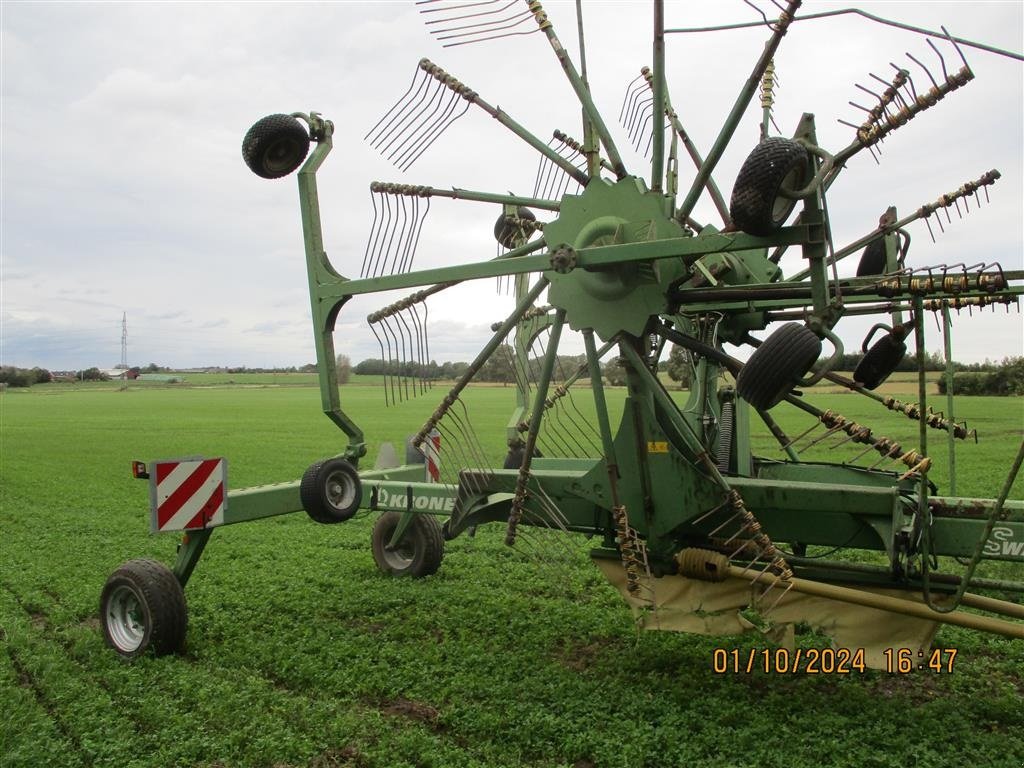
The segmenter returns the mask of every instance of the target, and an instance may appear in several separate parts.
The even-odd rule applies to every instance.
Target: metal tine
[[[582,458],[586,455],[581,444],[566,428],[561,419],[561,412],[554,400],[549,408],[546,403],[542,405],[548,413],[542,422],[544,427],[545,433],[551,437],[554,442],[556,437],[561,446],[561,453],[568,458]]]
[[[930,80],[935,88],[939,87],[937,82],[928,69],[924,64],[907,51],[906,56],[923,70]]]
[[[699,523],[721,510],[729,504],[730,500],[727,498],[722,503],[708,511],[699,517],[692,521],[691,525],[695,525]]]
[[[429,124],[425,122],[417,134],[412,134],[418,136],[393,162],[399,169],[404,170],[412,164],[454,120],[461,116],[461,114],[451,118],[459,103],[460,97],[455,93],[449,90],[446,103],[435,111],[428,119],[433,118]],[[466,101],[463,105],[463,114],[470,106]],[[444,102],[443,94],[441,101]]]
[[[441,29],[430,29],[430,33],[436,36],[438,40],[444,40],[502,30],[517,26],[530,17],[529,12],[519,12],[511,17]],[[427,21],[426,24],[435,24],[467,20],[483,16],[494,15],[516,4],[517,0],[513,0],[501,9],[493,12],[473,14],[460,17]],[[476,32],[464,32],[460,35],[441,36],[451,32],[457,32],[486,26],[487,29]],[[513,21],[516,23],[503,26],[494,26]]]
[[[455,10],[461,8],[476,7],[484,5],[493,5],[503,0],[478,0],[477,2],[469,3],[459,6],[445,8],[425,9],[418,11],[422,14],[449,10]],[[450,2],[452,0],[416,0],[415,5],[431,5]]]
[[[387,374],[387,364],[385,360],[384,343],[374,327],[374,324],[370,324],[370,328],[378,343],[381,353],[382,365],[384,373],[384,382],[385,406],[387,407],[391,405],[390,398],[388,397]]]
[[[935,243],[936,241],[933,231],[930,225],[930,220],[929,222],[930,217],[925,217],[924,219],[925,223],[930,235],[932,242]]]
[[[392,393],[397,402],[402,402],[406,399],[403,395],[403,383],[402,358],[398,336],[391,324],[391,318],[383,318],[381,322],[382,330],[388,340],[389,360],[388,366],[391,367],[393,380]]]
[[[620,109],[619,121],[624,125],[625,116],[631,109],[626,109],[632,100],[636,98],[636,94],[647,90],[644,75],[642,74],[636,77],[627,87],[626,93],[624,97],[622,106]]]
[[[363,276],[375,277],[379,276],[378,267],[381,262],[381,255],[384,251],[384,243],[388,240],[393,224],[393,217],[390,197],[380,193],[384,209],[379,229],[374,240],[374,248],[367,266],[367,274]]]
[[[429,309],[425,300],[422,305],[423,311],[422,326],[423,324],[423,333],[424,355],[428,367],[431,360],[429,349],[429,336],[428,329]],[[427,389],[433,389],[433,379],[427,378]],[[417,308],[417,318],[419,317]]]
[[[890,65],[899,72],[905,72],[908,86],[914,103],[918,102],[918,95],[909,70],[899,67],[894,63],[890,61]]]
[[[944,26],[940,25],[940,28],[948,40],[957,52],[961,59],[965,68],[970,72],[970,67],[962,50],[959,45]]]
[[[802,450],[806,450],[818,443],[826,439],[836,432],[843,429],[845,423],[828,429],[825,434],[807,444]]]
[[[407,351],[406,336],[407,329],[402,322],[401,312],[392,317],[385,320],[386,323],[394,319],[394,326],[392,329],[396,339],[396,351],[399,356],[398,364],[400,392],[403,401],[410,399],[408,372],[409,357]]]
[[[546,156],[542,156],[538,164],[533,191],[533,196],[538,197],[541,190],[541,185],[542,173],[546,165],[551,163]],[[554,139],[548,141],[548,146],[552,146]]]
[[[646,111],[653,103],[653,97],[644,75],[640,75],[644,80],[642,87],[637,89],[630,104],[630,108],[626,115],[623,125],[631,136],[634,133],[638,122]]]
[[[528,31],[522,32],[512,32],[474,39],[451,43],[443,43],[441,47],[446,48],[455,47],[479,42],[483,42],[508,37],[526,35],[532,34],[540,30],[539,26]],[[446,38],[438,38],[441,39],[448,39]]]
[[[383,154],[394,140],[385,145],[384,144],[396,131],[400,134],[406,119],[405,115],[409,110],[414,109],[423,102],[430,88],[432,79],[429,74],[418,68],[416,76],[420,78],[420,83],[412,96],[396,105],[400,108],[382,128],[372,137],[371,146]]]
[[[927,43],[938,56],[943,74],[943,78],[947,81],[949,80],[949,76],[944,59],[940,52],[933,42],[931,38],[926,38]]]
[[[640,151],[640,144],[646,129],[646,125],[652,121],[653,117],[653,106],[654,100],[652,95],[648,95],[647,97],[638,102],[637,109],[633,117],[632,126],[629,137],[631,143],[637,151]]]
[[[603,450],[600,444],[600,437],[596,428],[577,406],[572,394],[572,386],[563,384],[565,391],[565,398],[559,398],[555,407],[562,408],[561,403],[567,398],[569,405],[576,414],[577,419],[567,414],[570,425],[576,429],[581,439],[577,441],[583,453],[583,457],[600,456]],[[585,431],[584,427],[588,428],[589,432]],[[584,446],[584,442],[590,444]]]
[[[393,274],[396,260],[395,252],[401,248],[401,244],[404,234],[407,218],[406,201],[404,197],[395,199],[396,214],[393,218],[394,223],[390,230],[386,245],[381,249],[380,270],[375,276],[379,276],[388,271]],[[396,234],[398,238],[398,242],[396,247]]]
[[[491,464],[487,457],[486,451],[482,447],[475,429],[466,404],[460,397],[458,403],[462,412],[461,416],[456,412],[450,410],[450,414],[453,418],[465,421],[465,428],[468,438],[467,444],[473,456],[474,462],[473,466],[477,467],[481,474],[490,477],[494,475],[490,468]]]
[[[563,380],[567,382],[566,389],[567,397],[570,405],[580,418],[577,420],[572,420],[574,424],[582,425],[588,428],[589,432],[586,438],[590,443],[594,455],[601,455],[603,451],[600,434],[597,428],[592,422],[591,418],[583,414],[577,405],[572,392],[572,383],[563,373]],[[582,363],[579,367],[572,375],[573,379],[577,378],[587,372],[588,367],[586,363]],[[582,427],[580,429],[582,433]]]
[[[405,273],[411,266],[414,246],[417,241],[417,234],[421,227],[421,220],[418,197],[412,197],[409,202],[411,223],[406,231],[403,225],[403,232],[396,250],[392,272]]]
[[[429,214],[431,202],[428,196],[422,214],[420,214],[417,202],[418,225],[415,230],[414,238],[411,243],[411,247],[408,252],[408,260],[402,271],[405,272],[411,270],[417,249],[422,230],[426,217]]]
[[[866,454],[873,450],[875,446],[870,444],[866,448],[855,456],[844,463],[850,464],[854,463]]]
[[[542,566],[555,580],[564,579],[567,573],[567,565],[566,556],[554,549],[552,542],[558,540],[562,542],[566,541],[567,537],[560,535],[553,537],[546,533],[544,528],[534,528],[528,532],[517,531],[517,538],[511,547],[525,557]]]
[[[542,336],[550,333],[550,329],[545,329],[545,331],[532,340],[529,351],[530,357],[527,368],[527,375],[533,379],[535,385],[543,358],[547,355],[546,341],[541,340]],[[541,418],[541,431],[538,436],[542,435],[547,438],[562,456],[567,457],[574,455],[564,435],[557,431],[552,429],[551,418]],[[539,403],[535,401],[533,405],[533,409],[547,410],[545,403]],[[537,350],[538,344],[540,348],[539,354]],[[549,383],[549,393],[551,388]]]
[[[649,156],[651,145],[653,140],[654,130],[653,126],[654,118],[653,109],[646,113],[640,128],[638,136],[638,145],[640,136],[646,135],[647,140],[642,151],[637,145],[637,150],[640,151],[645,158]],[[647,128],[649,124],[651,127]],[[664,126],[661,128],[664,130]]]
[[[467,3],[420,9],[420,14],[448,13],[452,15],[424,21],[431,34],[439,41],[457,41],[443,43],[443,47],[451,47],[517,35],[525,35],[540,31],[540,26],[527,31],[509,32],[505,31],[519,26],[533,17],[533,10],[529,7],[505,17],[498,16],[518,4],[518,0],[486,0],[481,2]],[[484,19],[477,22],[453,26],[437,27],[434,25],[444,25],[471,20]],[[486,9],[467,13],[461,12],[473,9]]]
[[[812,426],[793,439],[789,441],[786,445],[782,446],[782,450],[790,447],[808,435],[815,430],[821,425],[821,421],[816,421]]]
[[[893,84],[889,82],[872,72],[869,72],[869,76],[876,80],[887,89],[892,88]],[[893,89],[893,100],[898,100],[901,106],[906,107],[907,105],[906,101],[898,89]]]
[[[901,448],[898,444],[894,444],[889,450],[882,454],[880,458],[869,467],[869,469],[873,469],[880,465],[887,459],[895,457],[898,462],[898,458],[901,454]]]
[[[399,211],[398,222],[388,243],[388,251],[385,257],[385,268],[392,276],[396,272],[406,239],[406,233],[409,222],[408,199],[403,196],[397,200]]]
[[[446,90],[444,86],[435,79],[432,86],[433,90],[429,97],[411,117],[406,117],[404,126],[381,151],[382,154],[388,151],[395,142],[401,139],[400,143],[387,155],[387,159],[399,167],[399,162],[394,158],[404,150],[411,141],[415,143],[422,134],[422,129],[441,112]]]
[[[403,353],[403,367],[407,370],[405,391],[408,398],[410,390],[409,382],[410,374],[415,375],[416,368],[422,363],[416,356],[419,346],[414,329],[410,327],[405,317],[406,311],[401,311],[395,315],[397,321],[396,324],[400,324],[400,331],[402,331]],[[411,388],[412,397],[417,395],[415,379]],[[408,339],[408,355],[406,351],[405,343]],[[413,367],[409,370],[410,363]]]
[[[422,394],[426,392],[428,358],[424,357],[426,328],[420,321],[419,313],[414,305],[404,310],[414,333],[415,345],[414,354],[419,363],[413,373],[415,377],[414,394]]]
[[[781,601],[792,588],[793,584],[791,580],[787,578],[783,578],[780,576],[769,588],[773,587],[777,584],[779,580],[784,581],[786,585],[784,590],[770,607],[764,611],[765,615],[770,614],[778,605]],[[767,590],[762,594],[762,598],[767,594]]]
[[[466,407],[466,402],[461,397],[456,400],[459,404],[462,414],[453,408],[446,416],[455,423],[463,435],[463,441],[459,444],[464,455],[459,467],[475,470],[472,474],[477,476],[477,482],[467,484],[475,494],[481,493],[484,487],[483,483],[489,482],[490,474],[488,464],[473,426],[473,422]]]
[[[743,550],[752,545],[755,547],[755,553],[752,559],[743,569],[740,575],[745,575],[753,567],[763,561],[764,554],[754,540],[744,540],[739,548],[729,555],[729,559],[731,560],[738,556]]]
[[[743,513],[737,512],[730,517],[722,523],[717,527],[708,533],[708,537],[712,537],[718,532],[724,528]],[[703,518],[699,518],[698,521],[693,521],[697,522]]]
[[[544,169],[542,197],[552,197],[558,193],[556,192],[558,179],[557,173],[559,169],[551,159],[543,156],[540,167]],[[560,146],[549,141],[549,146],[553,146],[557,152],[560,150]]]
[[[381,350],[382,364],[384,375],[384,386],[386,407],[397,403],[393,389],[393,381],[391,377],[391,363],[390,340],[383,332],[383,327],[379,335],[373,323],[370,327],[378,341]]]
[[[366,277],[367,262],[370,254],[373,237],[377,230],[379,218],[379,213],[377,203],[377,195],[371,192],[371,201],[373,208],[373,219],[370,230],[370,236],[368,238],[366,247],[364,251],[364,257],[360,269],[360,277]]]
[[[504,0],[486,0],[486,2],[479,2],[438,8],[424,9],[420,10],[421,14],[458,11],[470,8],[495,5]],[[512,0],[499,9],[491,10],[468,14],[448,19],[435,19],[426,21],[425,24],[430,24],[445,23],[452,20],[473,18],[483,16],[491,15],[499,13],[516,4],[517,0]]]
[[[632,92],[627,92],[628,103],[624,103],[625,112],[620,121],[629,134],[633,133],[637,122],[644,109],[645,105],[653,104],[650,88],[646,81],[646,75],[642,73],[639,77],[640,85],[633,88]]]
[[[454,471],[459,488],[473,494],[480,493],[488,478],[482,476],[482,467],[476,457],[476,452],[472,443],[473,437],[459,415],[453,411],[446,415],[446,426],[440,427],[450,434],[450,442],[453,449],[453,458],[457,467]]]
[[[374,209],[374,219],[368,239],[362,267],[360,273],[360,278],[369,276],[376,258],[378,243],[386,222],[385,208],[389,205],[383,194],[371,193],[371,199]],[[378,210],[378,201],[380,206]]]
[[[443,420],[439,424],[439,428],[444,428],[451,436],[450,443],[456,458],[458,469],[458,481],[460,486],[464,485],[473,493],[479,493],[482,489],[481,480],[475,476],[486,473],[486,462],[481,462],[478,457],[471,425],[454,409],[450,409]],[[463,414],[467,415],[465,404],[459,397],[455,400],[463,410]],[[478,470],[465,474],[460,470]]]
[[[465,459],[463,446],[464,436],[461,429],[461,425],[456,422],[450,422],[446,413],[445,418],[437,422],[436,429],[442,434],[442,449],[445,453],[445,460],[442,464],[442,474],[450,479],[450,483],[458,486],[462,484],[461,469],[471,465]]]
[[[743,525],[727,539],[722,544],[723,547],[727,546],[743,533],[754,528],[750,521],[745,521]],[[741,539],[743,545],[730,556],[730,560],[734,557],[748,545],[751,543],[755,543],[753,539]],[[742,511],[738,514],[742,515]],[[760,557],[760,552],[757,556]]]
[[[386,324],[381,324],[381,330],[386,348],[386,358],[384,362],[385,380],[386,387],[390,390],[391,399],[390,404],[394,405],[400,402],[400,387],[397,385],[395,361],[395,354],[392,350],[392,336],[387,329]]]
[[[430,129],[424,134],[424,138],[420,142],[420,148],[405,163],[401,170],[408,170],[412,165],[454,122],[465,114],[469,109],[470,104],[467,101],[463,106],[462,110],[455,114],[455,109],[454,102],[458,100],[455,98],[452,105],[445,114],[444,121],[437,124],[436,128]]]
[[[834,450],[848,442],[856,439],[859,437],[865,439],[870,438],[871,434],[871,430],[866,427],[862,427],[861,429],[856,431],[832,446],[830,446],[830,450]]]
[[[749,0],[743,0],[744,3],[753,9],[762,17],[764,24],[774,31],[775,29],[775,25],[768,18],[761,8]],[[780,7],[781,10],[785,11],[785,8]]]
[[[378,121],[367,133],[363,138],[365,142],[388,118],[392,113],[402,105],[413,90],[420,75],[420,71],[418,67],[408,89],[382,117]]]
[[[425,326],[421,321],[417,308],[413,305],[406,309],[413,330],[416,343],[416,347],[414,353],[416,355],[418,362],[416,390],[418,394],[423,394],[426,390],[426,366],[428,361],[424,356],[424,339],[426,332]]]

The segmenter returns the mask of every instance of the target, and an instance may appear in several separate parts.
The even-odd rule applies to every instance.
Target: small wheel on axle
[[[106,644],[126,659],[133,659],[151,650],[158,656],[178,652],[183,646],[187,628],[187,609],[183,589],[174,573],[162,563],[147,559],[135,559],[122,564],[108,579],[102,591],[100,601],[100,618]]]
[[[256,122],[247,132],[242,142],[242,152],[245,163],[256,175],[268,179],[280,178],[289,174],[299,167],[309,151],[310,138],[303,124],[297,118],[283,114],[273,114],[265,117]]]
[[[907,351],[907,346],[901,339],[891,333],[887,333],[880,337],[866,353],[857,366],[853,374],[854,381],[862,385],[866,390],[874,390],[888,379],[903,360]]]
[[[372,535],[372,549],[374,561],[382,572],[396,576],[406,576],[421,578],[435,573],[440,566],[443,556],[443,538],[441,526],[432,515],[415,515],[400,540],[393,548],[388,546],[401,518],[401,514],[393,511],[383,512],[374,525]]]
[[[794,386],[811,370],[821,351],[821,340],[808,328],[800,323],[792,322],[783,325],[758,347],[741,370],[736,381],[736,392],[745,400],[759,410],[767,410],[779,403]]]
[[[783,195],[784,191],[797,191],[807,184],[808,158],[807,150],[795,141],[780,137],[772,137],[761,142],[746,159],[737,178],[730,202],[730,215],[736,228],[750,235],[767,236],[781,228],[795,207],[798,200]]]
[[[304,474],[300,484],[300,497],[303,508],[314,521],[325,524],[341,523],[351,519],[359,509],[362,498],[361,480],[355,468],[343,458],[333,458],[312,464]]]

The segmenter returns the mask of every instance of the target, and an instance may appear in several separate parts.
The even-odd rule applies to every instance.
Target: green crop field
[[[993,766],[1024,766],[1024,643],[945,626],[935,645],[958,650],[952,673],[816,675],[714,674],[710,665],[714,648],[764,648],[768,642],[754,635],[720,638],[636,631],[626,606],[589,561],[586,539],[551,538],[542,562],[503,546],[503,526],[489,526],[449,543],[440,572],[422,581],[391,580],[376,571],[369,548],[371,517],[335,526],[316,526],[303,513],[217,530],[187,589],[190,626],[185,654],[124,663],[103,645],[96,610],[106,576],[127,558],[150,557],[172,562],[177,537],[148,535],[148,484],[130,479],[129,460],[203,455],[228,457],[230,487],[296,480],[310,462],[341,450],[341,435],[319,411],[319,394],[311,378],[266,375],[250,380],[241,375],[190,380],[187,386],[50,385],[0,392],[0,766],[19,766],[258,766],[369,767],[382,766],[568,766],[596,768],[656,766]],[[980,442],[958,445],[959,495],[994,498],[1016,451],[1024,425],[1024,399],[961,398],[957,415],[979,430]],[[424,422],[443,389],[386,410],[378,387],[348,385],[342,400],[367,431],[371,463],[382,440],[399,443]],[[474,426],[494,462],[501,462],[513,390],[499,386],[470,388],[466,395]],[[810,398],[915,447],[918,424],[861,397],[822,392]],[[940,492],[947,487],[945,434],[931,431],[928,443]],[[811,425],[810,418],[783,404],[772,413],[794,435]],[[1024,567],[983,565],[980,575],[1024,580]],[[806,457],[841,460],[857,453],[850,445],[829,451],[827,441]],[[780,455],[761,427],[754,436],[759,452]],[[802,648],[828,644],[820,635],[800,634]],[[1024,479],[1018,479],[1011,497],[1024,498]]]

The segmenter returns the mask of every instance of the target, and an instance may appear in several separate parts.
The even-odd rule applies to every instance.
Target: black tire
[[[525,445],[519,445],[514,447],[510,447],[503,463],[503,469],[520,469],[525,455]],[[533,453],[534,458],[543,458],[543,454],[536,446]]]
[[[274,114],[263,118],[255,123],[247,132],[242,142],[242,155],[247,166],[258,176],[268,179],[281,178],[296,170],[303,162],[308,152],[310,143],[309,135],[301,122],[292,116],[283,114]]]
[[[107,580],[100,596],[100,619],[106,644],[126,659],[133,659],[151,651],[157,656],[175,653],[183,647],[187,626],[187,608],[183,589],[174,573],[162,563],[147,559],[137,559],[123,563]]]
[[[503,213],[497,220],[494,227],[494,237],[501,245],[508,249],[514,248],[517,240],[521,237],[522,228],[515,223],[513,218],[507,216]],[[523,207],[519,207],[516,216],[520,219],[532,221],[536,221],[536,217],[530,209]]]
[[[757,409],[767,410],[779,403],[784,397],[811,369],[821,352],[822,342],[810,329],[800,323],[792,322],[784,325],[777,330],[755,350],[737,377],[736,388],[738,394]]]
[[[413,518],[402,539],[394,549],[388,550],[387,546],[396,528],[401,516],[399,512],[389,511],[383,513],[374,524],[372,535],[372,550],[374,560],[381,572],[395,576],[408,576],[414,578],[422,578],[437,572],[443,558],[444,539],[441,526],[432,515],[417,515]]]
[[[405,442],[405,465],[421,465],[426,463],[426,455],[413,445],[414,435],[408,437]]]
[[[907,345],[890,333],[886,333],[877,341],[870,348],[859,363],[854,373],[853,379],[869,390],[874,390],[885,381],[903,360],[907,351]]]
[[[361,480],[355,468],[343,458],[332,458],[311,465],[304,474],[300,484],[300,497],[303,508],[316,523],[331,524],[344,522],[352,518],[359,509],[362,498]]]
[[[863,252],[857,269],[856,276],[861,277],[881,275],[886,272],[886,252],[884,239],[878,239],[868,244],[865,248]]]
[[[503,469],[518,469],[521,467],[525,452],[524,448],[521,447],[517,448],[510,448],[503,462]]]
[[[806,149],[795,141],[779,137],[772,137],[760,143],[748,156],[741,169],[734,187],[730,204],[730,216],[735,227],[750,235],[765,236],[772,234],[780,228],[795,208],[797,201],[779,195],[783,187],[794,191],[806,185],[808,177],[808,157]]]

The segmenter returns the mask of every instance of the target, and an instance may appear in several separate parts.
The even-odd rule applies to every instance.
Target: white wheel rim
[[[410,566],[415,557],[415,547],[411,533],[407,531],[402,540],[393,548],[384,547],[383,552],[383,557],[388,566],[396,570],[403,570]],[[395,529],[391,529],[388,535],[388,541]]]
[[[114,588],[107,601],[105,620],[109,635],[116,648],[123,652],[133,652],[141,646],[146,631],[144,612],[138,596],[130,587],[122,585]]]
[[[328,502],[336,509],[345,510],[352,505],[355,498],[355,485],[344,471],[334,471],[326,478],[326,494]]]

